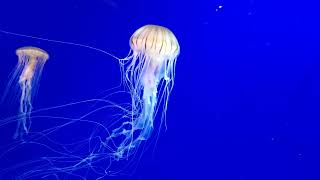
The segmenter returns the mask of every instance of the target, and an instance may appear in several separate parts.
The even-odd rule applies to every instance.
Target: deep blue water
[[[158,142],[144,154],[132,176],[105,177],[105,179],[205,179],[228,180],[295,179],[313,180],[320,179],[320,130],[320,90],[319,17],[317,3],[306,1],[294,1],[282,2],[270,0],[225,1],[207,0],[192,1],[102,0],[38,1],[34,0],[24,1],[12,0],[0,2],[0,29],[29,35],[84,44],[99,48],[121,57],[125,57],[129,51],[129,38],[136,29],[146,24],[159,24],[172,30],[178,39],[181,47],[181,53],[177,61],[175,85],[170,98],[167,116],[167,130],[162,129]],[[30,45],[44,48],[51,56],[45,66],[34,108],[41,108],[94,97],[105,90],[115,86],[120,82],[119,68],[116,60],[100,52],[81,47],[0,34],[0,93],[4,90],[9,75],[17,61],[14,49]],[[15,126],[1,127],[1,146],[5,146],[11,139]],[[10,156],[9,160],[14,164],[22,161],[36,150],[27,147],[25,151]],[[86,132],[86,126],[72,128],[72,134],[60,135],[62,139]],[[73,111],[65,111],[65,116],[82,111],[81,107]],[[6,162],[1,160],[0,168],[7,167]],[[35,128],[45,122],[34,123]],[[79,179],[67,175],[65,179]]]

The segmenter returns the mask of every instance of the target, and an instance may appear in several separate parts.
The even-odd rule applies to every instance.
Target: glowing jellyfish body
[[[31,123],[30,118],[30,114],[32,110],[32,104],[33,96],[35,95],[41,74],[45,63],[49,57],[47,53],[43,50],[35,47],[23,47],[16,50],[16,54],[18,57],[18,64],[14,76],[19,76],[18,81],[20,87],[21,97],[20,95],[19,114],[19,119],[17,123],[17,128],[14,137],[22,136],[23,132],[28,133]],[[15,78],[17,77],[12,77]]]
[[[165,115],[169,96],[173,86],[174,80],[176,59],[180,52],[179,44],[174,34],[168,29],[164,27],[155,25],[147,25],[136,30],[130,39],[130,46],[133,54],[123,61],[122,66],[124,81],[129,88],[132,99],[132,116],[130,121],[123,123],[119,128],[112,130],[111,138],[115,137],[124,136],[124,138],[118,146],[114,153],[114,157],[120,159],[135,152],[136,148],[138,148],[142,141],[146,140],[152,135],[154,121],[160,101],[162,101],[163,107],[163,113],[161,119],[163,122]]]

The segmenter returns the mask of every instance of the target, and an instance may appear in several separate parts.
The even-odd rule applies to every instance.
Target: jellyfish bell
[[[49,56],[47,52],[42,49],[35,47],[29,46],[25,46],[27,47],[18,48],[16,51],[16,55],[20,57],[21,56],[29,56],[31,58],[35,58],[33,59],[39,58],[41,61],[41,59],[45,61],[49,59]]]
[[[27,47],[23,47],[16,50],[16,54],[19,58],[19,63],[24,64],[25,64],[25,67],[21,75],[20,76],[19,82],[23,83],[24,82],[32,82],[34,74],[35,72],[40,70],[39,74],[40,73],[41,73],[44,63],[49,59],[49,57],[48,53],[43,50],[39,48],[29,46]],[[40,68],[41,69],[36,69],[36,68]]]
[[[133,52],[134,59],[139,59],[144,66],[143,70],[147,70],[152,71],[155,73],[159,73],[160,72],[164,73],[165,69],[170,70],[175,63],[176,59],[180,52],[179,44],[174,34],[168,28],[156,25],[145,25],[134,32],[130,39],[130,46]],[[161,76],[157,76],[157,74],[155,74],[155,77],[164,78],[169,81],[168,76],[165,76],[166,74],[161,74]],[[150,82],[150,80],[145,80],[144,83]]]
[[[134,52],[141,53],[148,55],[156,56],[171,57],[175,58],[179,55],[180,49],[179,44],[174,34],[168,28],[156,25],[145,25],[134,32],[130,39],[130,47]]]

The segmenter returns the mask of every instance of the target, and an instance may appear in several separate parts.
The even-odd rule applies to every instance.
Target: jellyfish
[[[16,54],[18,57],[18,63],[11,79],[10,80],[5,95],[11,91],[10,87],[15,86],[17,83],[19,86],[18,92],[12,92],[20,95],[19,108],[17,124],[16,131],[13,138],[22,137],[23,133],[28,133],[31,125],[30,116],[32,109],[32,101],[36,93],[44,65],[47,60],[48,60],[49,56],[45,51],[39,48],[33,47],[23,47],[16,50]]]
[[[159,108],[160,103],[162,103],[162,109],[161,124],[165,119],[169,96],[174,85],[175,69],[177,58],[180,52],[179,44],[175,36],[168,28],[156,25],[145,25],[134,32],[129,41],[131,50],[129,56],[121,61],[120,62],[124,85],[130,90],[132,104],[131,111],[132,111],[130,120],[124,122],[117,128],[113,130],[109,138],[116,138],[121,137],[122,139],[113,153],[113,156],[117,159],[121,159],[127,157],[135,152],[142,142],[150,138],[151,135],[154,128],[154,121]]]
[[[180,49],[176,36],[168,28],[156,25],[145,25],[134,32],[129,41],[130,48],[129,55],[121,59],[103,50],[88,46],[74,43],[31,37],[36,39],[78,46],[98,51],[110,56],[119,62],[122,81],[121,85],[125,86],[125,90],[116,88],[106,92],[106,96],[80,101],[39,109],[32,111],[32,121],[48,121],[48,127],[39,127],[28,135],[20,145],[15,145],[3,154],[17,153],[28,143],[35,147],[44,148],[43,154],[37,154],[40,158],[36,157],[11,168],[6,169],[0,173],[6,175],[10,172],[18,173],[19,180],[37,177],[52,177],[56,179],[65,178],[69,176],[85,179],[92,173],[100,179],[106,177],[125,173],[139,162],[133,158],[143,146],[144,142],[150,141],[158,124],[162,127],[166,122],[166,114],[169,98],[174,85],[175,75],[175,68]],[[24,116],[18,121],[16,136],[23,133],[28,133],[32,106],[31,101],[44,64],[48,58],[48,54],[38,48],[29,48],[29,52],[33,52],[33,56],[26,52],[28,48],[16,54],[24,55],[24,59],[19,56],[18,70],[16,74],[20,75],[19,82],[22,92],[20,104],[20,113]],[[72,130],[76,127],[85,125],[85,130],[76,135]],[[72,138],[56,138],[66,131],[71,132]],[[0,155],[0,160],[5,160],[4,156]],[[69,111],[76,112],[73,114],[65,113]],[[85,112],[81,110],[88,108]]]

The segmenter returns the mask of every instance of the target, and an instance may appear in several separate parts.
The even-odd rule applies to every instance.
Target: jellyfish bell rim
[[[40,48],[32,46],[26,46],[16,49],[16,55],[19,56],[26,55],[30,56],[35,57],[35,58],[40,57],[44,60],[48,60],[49,58],[49,54],[44,50]]]

